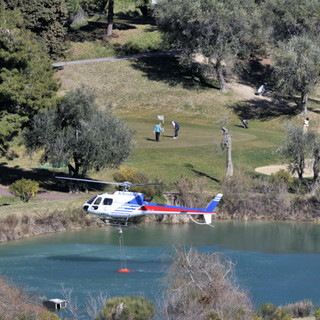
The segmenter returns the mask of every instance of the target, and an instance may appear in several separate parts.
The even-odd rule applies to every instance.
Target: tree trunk
[[[113,32],[113,26],[114,8],[114,0],[109,0],[108,3],[108,14],[107,18],[108,18],[107,32],[107,36],[112,36]]]
[[[307,93],[303,91],[301,94],[300,101],[300,108],[302,109],[302,113],[305,114],[309,113],[308,112],[307,105],[308,98],[308,94]]]
[[[314,153],[313,173],[313,179],[310,186],[309,191],[310,195],[314,196],[315,195],[319,185],[318,181],[319,177],[320,159],[320,147],[316,147]]]
[[[217,79],[220,87],[220,91],[223,93],[226,93],[228,91],[223,73],[223,69],[222,62],[220,58],[217,58],[216,64],[215,67],[217,75]]]
[[[224,138],[223,144],[227,149],[227,168],[226,175],[227,177],[231,177],[233,176],[233,172],[232,153],[232,144],[231,133],[224,127],[221,128]]]

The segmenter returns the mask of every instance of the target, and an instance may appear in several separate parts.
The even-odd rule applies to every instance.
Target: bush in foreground
[[[165,319],[184,320],[198,319],[230,320],[252,320],[257,318],[253,311],[252,303],[248,295],[245,291],[240,289],[236,283],[233,270],[234,266],[228,258],[219,253],[207,254],[200,253],[192,247],[189,251],[177,249],[172,265],[168,272],[167,279],[167,285],[168,289],[165,293],[162,311]]]
[[[312,301],[308,300],[302,300],[304,301],[299,301],[295,303],[286,305],[287,306],[282,307],[283,309],[287,311],[289,315],[295,318],[302,318],[310,316],[312,309],[313,306]]]
[[[24,291],[18,288],[12,284],[1,279],[0,280],[0,320],[11,320],[15,319],[32,320],[59,320],[59,317],[55,314],[36,304],[28,294]]]
[[[96,319],[99,320],[111,320],[115,319],[124,320],[148,320],[152,318],[155,314],[155,308],[154,304],[145,298],[141,296],[127,296],[125,297],[117,297],[107,300],[105,305],[100,314]]]

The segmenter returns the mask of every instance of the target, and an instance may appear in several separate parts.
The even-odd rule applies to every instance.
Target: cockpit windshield
[[[89,204],[93,203],[93,202],[96,198],[98,196],[96,196],[86,202]]]

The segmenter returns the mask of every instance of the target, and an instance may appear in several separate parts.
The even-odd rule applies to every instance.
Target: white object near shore
[[[43,303],[44,306],[49,309],[59,310],[67,308],[67,304],[66,300],[58,299],[47,299],[49,300],[44,300]]]

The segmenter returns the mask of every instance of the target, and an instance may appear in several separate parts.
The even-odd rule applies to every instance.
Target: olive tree
[[[232,0],[228,1],[216,0],[159,0],[154,7],[154,13],[157,23],[162,31],[175,48],[182,50],[180,61],[189,64],[197,53],[206,58],[208,64],[214,67],[221,92],[227,92],[225,77],[226,68],[231,66],[233,62],[247,53],[255,41],[254,30],[258,29],[258,23],[256,7],[254,0]]]
[[[274,52],[274,75],[277,86],[282,92],[290,94],[299,94],[299,99],[298,106],[300,107],[303,113],[307,113],[307,104],[308,96],[315,87],[319,79],[320,69],[320,46],[316,40],[304,35],[302,36],[297,36],[293,37],[288,41],[280,43],[278,47]]]
[[[101,110],[95,103],[95,94],[91,89],[84,87],[80,87],[68,93],[58,105],[56,110],[50,109],[43,113],[36,115],[33,120],[31,127],[24,135],[27,149],[30,154],[38,150],[43,150],[41,161],[44,163],[48,161],[54,166],[59,167],[63,165],[67,165],[69,170],[69,174],[76,177],[85,175],[88,170],[98,170],[108,167],[116,167],[126,160],[130,155],[134,148],[133,133],[123,120],[117,117],[107,110]]]
[[[311,195],[315,194],[317,190],[319,185],[320,163],[320,139],[316,134],[312,132],[308,132],[304,133],[302,128],[295,126],[290,126],[287,130],[287,137],[283,145],[279,149],[279,151],[283,156],[288,164],[289,171],[293,174],[296,173],[301,183],[307,187],[308,191]],[[311,180],[306,179],[304,176],[306,165],[307,160],[312,160],[312,166],[313,176]]]
[[[268,36],[270,42],[275,44],[279,41],[283,41],[288,40],[293,37],[305,34],[317,36],[319,32],[320,22],[319,12],[320,10],[320,2],[317,0],[311,0],[307,1],[303,0],[264,0],[261,5],[262,9],[262,19],[265,31],[263,35]]]

